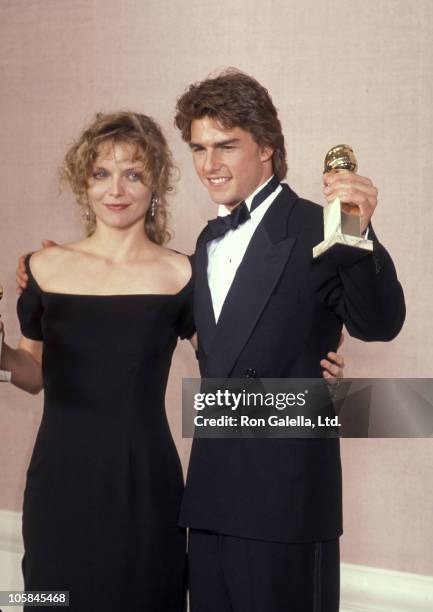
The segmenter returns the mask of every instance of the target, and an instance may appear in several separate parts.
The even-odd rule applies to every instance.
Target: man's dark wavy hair
[[[234,68],[229,68],[217,76],[192,84],[178,100],[176,107],[175,125],[180,131],[184,142],[191,142],[191,124],[193,120],[208,116],[218,121],[224,130],[238,127],[250,133],[257,144],[271,147],[273,151],[272,161],[274,173],[280,182],[286,176],[287,170],[286,153],[283,134],[277,111],[267,90],[254,78]]]

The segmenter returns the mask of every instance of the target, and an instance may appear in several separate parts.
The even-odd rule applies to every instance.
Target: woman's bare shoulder
[[[37,251],[32,254],[29,261],[32,272],[37,279],[43,280],[50,277],[54,274],[58,274],[61,270],[65,270],[72,265],[79,251],[79,247],[84,241],[52,246]]]
[[[175,275],[178,276],[179,280],[182,284],[186,284],[190,278],[192,274],[191,264],[189,259],[187,255],[178,252],[168,248],[163,247],[163,256],[167,264],[172,270]]]

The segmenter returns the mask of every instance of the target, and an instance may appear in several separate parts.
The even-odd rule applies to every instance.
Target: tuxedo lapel
[[[216,325],[211,296],[207,276],[208,255],[207,254],[207,228],[202,233],[197,245],[195,258],[196,272],[194,291],[194,312],[196,328],[199,330],[199,341],[205,352],[208,353],[215,334]]]
[[[295,241],[294,237],[288,235],[288,219],[297,197],[287,186],[283,184],[283,191],[278,195],[255,232],[239,267],[227,296],[212,338],[208,337],[205,341],[212,340],[205,350],[208,355],[205,371],[207,377],[225,377],[230,374],[241,351],[250,336],[280,277],[288,260]],[[201,340],[201,329],[198,323],[199,336]]]

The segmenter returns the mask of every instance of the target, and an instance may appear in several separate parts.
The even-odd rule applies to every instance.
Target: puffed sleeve
[[[193,290],[189,291],[182,308],[178,321],[178,334],[181,339],[190,338],[193,336],[196,330],[194,322],[193,307]]]
[[[192,277],[185,288],[184,297],[178,319],[177,324],[178,335],[181,339],[190,338],[193,336],[196,330],[194,320],[193,300],[194,294],[194,264],[193,257],[189,257],[192,269]]]
[[[20,297],[17,303],[17,313],[21,330],[23,336],[29,339],[43,341],[42,324],[43,305],[42,302],[42,292],[34,279],[30,269],[29,261],[30,255],[28,255],[25,260],[26,268],[29,280],[28,285]]]

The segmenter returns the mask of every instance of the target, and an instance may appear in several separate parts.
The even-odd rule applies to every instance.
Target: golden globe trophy
[[[4,371],[0,369],[0,382],[10,382],[11,380],[11,372]],[[3,330],[0,330],[0,363],[1,361],[1,356],[3,344],[3,339],[4,335]],[[0,286],[0,300],[2,299],[3,295],[3,289],[1,285]]]
[[[361,233],[361,218],[359,214],[354,214],[353,209],[357,208],[343,203],[337,198],[324,206],[324,240],[313,248],[313,259],[329,253],[340,262],[349,263],[373,251],[373,242],[363,237]],[[348,145],[341,144],[331,148],[325,156],[324,173],[344,171],[357,172],[357,161],[352,148]],[[345,212],[351,208],[351,213]]]

